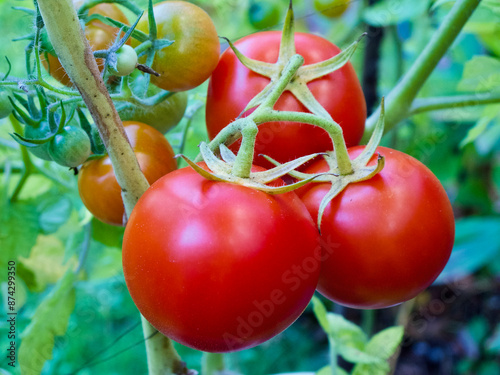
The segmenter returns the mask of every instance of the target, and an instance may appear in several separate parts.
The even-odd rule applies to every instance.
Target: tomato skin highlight
[[[271,81],[267,78],[252,72],[241,64],[232,50],[228,49],[222,54],[218,65],[209,82],[206,111],[207,130],[211,140],[227,125],[236,119],[253,97],[257,94]],[[321,78],[308,83],[308,87],[319,102],[333,118],[342,127],[347,147],[359,144],[363,133],[366,116],[366,104],[359,81],[351,64],[347,63],[344,67]],[[331,139],[324,130],[311,125],[286,122],[271,122],[260,125],[256,145],[256,154],[266,154],[283,163],[301,156],[333,149]],[[235,42],[236,47],[249,58],[272,63],[277,61],[281,36],[279,31],[256,32]],[[327,40],[317,35],[296,32],[295,37],[296,51],[304,57],[306,65],[326,60],[339,53],[340,49]],[[288,90],[280,98],[274,108],[280,110],[309,112]],[[254,163],[267,168],[272,166],[264,158],[256,156]],[[234,150],[238,148],[241,141],[237,141],[231,148]]]
[[[455,226],[452,208],[445,191],[439,181],[426,166],[417,160],[401,152],[380,146],[376,151],[385,157],[385,168],[370,180],[351,184],[328,205],[322,219],[322,243],[329,243],[329,248],[325,250],[318,290],[324,296],[338,303],[352,308],[371,309],[388,307],[409,300],[425,289],[438,277],[448,260],[453,246]],[[330,188],[327,184],[313,184],[297,192],[312,215],[316,219],[321,200]],[[315,173],[327,170],[326,162],[322,159],[309,167],[306,172]],[[359,155],[365,146],[349,148],[351,158]]]
[[[282,331],[295,321],[305,308],[313,295],[319,275],[320,253],[317,231],[308,212],[294,192],[272,196],[240,185],[208,181],[188,167],[173,172],[157,181],[141,198],[133,211],[126,228],[123,246],[123,263],[125,279],[132,298],[145,318],[161,332],[179,343],[202,351],[223,352],[246,349],[264,342]]]
[[[78,188],[80,196],[84,204],[91,213],[100,220],[109,224],[119,226],[123,225],[124,207],[121,195],[121,189],[116,179],[111,162],[108,156],[89,161],[84,164],[78,174]],[[123,121],[125,131],[135,153],[142,171],[150,184],[177,168],[173,150],[166,138],[160,132],[146,124],[135,121]]]

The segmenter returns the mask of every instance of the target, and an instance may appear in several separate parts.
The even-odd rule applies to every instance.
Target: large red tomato
[[[237,117],[255,95],[259,93],[269,82],[268,78],[252,72],[239,61],[232,50],[228,49],[223,54],[209,82],[206,111],[206,119],[209,136],[213,138],[227,125]],[[347,63],[344,67],[323,77],[308,83],[308,87],[319,102],[342,128],[347,145],[353,146],[358,144],[363,134],[366,117],[366,105],[359,81],[351,64]],[[333,146],[328,134],[322,129],[309,125],[293,123],[272,123],[260,124],[256,145],[256,154],[266,154],[281,162],[285,162],[304,155],[331,150]],[[270,31],[252,34],[236,42],[236,47],[245,55],[253,59],[273,63],[277,61],[281,36],[281,32]],[[305,33],[295,33],[296,52],[304,57],[306,65],[326,60],[338,54],[340,49],[327,40],[319,36]],[[275,109],[280,110],[308,112],[306,108],[289,92],[285,92],[276,104]],[[255,163],[268,167],[270,165],[262,158],[256,158]]]
[[[371,309],[391,306],[413,298],[432,283],[441,272],[449,258],[454,243],[454,218],[451,204],[439,180],[419,161],[401,152],[379,146],[378,152],[385,157],[385,167],[381,172],[369,180],[350,185],[328,205],[322,219],[321,230],[324,253],[318,291],[331,300],[350,307]],[[310,184],[308,189],[300,190],[300,195],[313,217],[317,217],[320,201],[329,189],[328,184]],[[327,170],[326,162],[322,160],[310,166],[306,172],[315,173]],[[363,145],[349,149],[351,159],[361,153]]]
[[[127,224],[123,245],[123,264],[126,283],[135,304],[147,320],[162,333],[178,342],[196,349],[211,352],[224,352],[252,347],[269,339],[282,331],[298,318],[309,302],[317,285],[321,253],[318,240],[318,233],[305,206],[294,192],[274,196],[239,185],[206,180],[189,167],[173,172],[153,184],[139,200]]]

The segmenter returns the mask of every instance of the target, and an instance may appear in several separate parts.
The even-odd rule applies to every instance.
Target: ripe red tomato
[[[255,95],[259,93],[269,82],[268,78],[252,72],[240,63],[232,50],[228,49],[223,54],[209,82],[206,111],[206,120],[209,137],[213,138],[227,125],[237,117]],[[319,102],[342,127],[347,146],[357,145],[361,139],[366,118],[366,105],[359,81],[351,64],[347,63],[344,67],[321,78],[308,83],[308,87]],[[281,123],[271,122],[260,125],[256,145],[256,154],[267,154],[282,163],[304,155],[332,150],[332,143],[327,133],[322,129],[309,125],[285,122]],[[253,59],[273,63],[277,61],[281,36],[279,30],[252,34],[236,42],[236,47],[245,55]],[[296,52],[304,57],[306,65],[329,59],[340,52],[339,48],[327,40],[319,36],[305,33],[295,33]],[[306,108],[289,92],[284,92],[274,108],[280,110],[308,112]],[[256,164],[270,168],[269,163],[259,156],[254,160]]]
[[[322,221],[321,229],[324,252],[318,291],[331,300],[350,307],[371,309],[391,306],[413,298],[431,284],[438,276],[448,261],[454,243],[454,219],[451,205],[443,187],[430,170],[417,160],[401,152],[380,146],[377,151],[385,157],[385,167],[381,172],[369,180],[350,185],[327,206]],[[310,184],[308,189],[300,190],[299,195],[308,208],[313,218],[317,217],[320,202],[329,189],[328,184]],[[309,167],[306,172],[315,173],[327,170],[326,162],[322,159]],[[361,153],[363,145],[349,149],[351,159]]]
[[[78,175],[78,185],[80,196],[84,204],[91,213],[100,220],[112,225],[123,225],[124,207],[121,195],[121,189],[115,177],[110,159],[106,157],[92,160],[84,164]],[[127,121],[123,123],[125,131],[135,153],[142,171],[150,184],[166,174],[176,169],[176,162],[174,158],[174,152],[163,134],[148,125],[140,122]]]
[[[321,252],[318,241],[318,233],[307,210],[295,193],[271,195],[236,184],[208,181],[189,167],[173,172],[159,180],[149,188],[136,205],[126,227],[123,245],[123,264],[126,283],[133,300],[144,317],[163,334],[184,345],[200,350],[212,352],[225,352],[253,347],[271,338],[292,324],[307,306],[317,285]]]
[[[162,89],[170,91],[183,91],[191,89],[199,85],[208,79],[218,62],[220,50],[220,44],[215,26],[207,13],[199,7],[186,1],[164,1],[153,6],[157,29],[157,37],[175,41],[171,45],[156,52],[152,67],[160,76],[151,76],[151,82]],[[138,23],[137,29],[146,33],[149,29],[148,17],[146,13]],[[136,40],[133,45],[139,44]]]
[[[85,26],[84,34],[88,40],[93,51],[108,49],[114,42],[119,31],[119,28],[113,27],[96,20],[94,20]],[[48,52],[41,56],[42,63],[48,71],[50,75],[63,84],[67,86],[72,86],[72,83],[61,64],[58,57]],[[99,14],[121,22],[125,24],[129,24],[127,17],[115,4],[101,3],[89,9],[88,15]],[[84,0],[73,0],[74,5],[77,10],[82,6]],[[104,67],[104,59],[96,59],[101,72]]]

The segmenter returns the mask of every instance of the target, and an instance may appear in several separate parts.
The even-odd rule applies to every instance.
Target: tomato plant
[[[91,47],[94,51],[107,49],[114,41],[120,29],[105,24],[97,20],[93,20],[85,26],[85,35],[89,42]],[[63,84],[67,86],[72,86],[71,81],[64,70],[59,60],[52,51],[47,51],[42,57],[42,63],[48,71],[50,75]],[[99,14],[108,17],[128,25],[128,20],[124,13],[115,4],[101,3],[89,9],[88,15]],[[82,6],[84,0],[72,0],[76,9]],[[103,59],[96,59],[100,70],[104,69],[104,63]]]
[[[213,138],[228,124],[239,116],[251,99],[269,84],[269,79],[253,72],[241,64],[232,50],[228,49],[222,55],[220,61],[209,82],[206,112],[208,135]],[[307,84],[316,99],[342,128],[347,145],[352,146],[358,144],[363,133],[366,116],[366,106],[361,87],[351,64],[348,63],[340,69]],[[301,156],[333,149],[331,139],[324,130],[306,124],[269,122],[260,125],[255,148],[257,154],[267,154],[282,163]],[[236,42],[235,46],[247,57],[266,62],[277,62],[281,36],[281,32],[275,31],[254,33]],[[320,36],[304,33],[295,33],[296,52],[305,58],[305,66],[328,59],[341,52],[336,46]],[[275,106],[275,110],[308,112],[306,108],[289,92],[284,92]],[[256,164],[270,166],[263,158],[256,158]]]
[[[188,166],[172,173],[157,181],[141,198],[135,207],[126,228],[123,247],[123,266],[128,289],[136,305],[149,322],[162,333],[183,344],[201,350],[212,352],[224,352],[252,347],[269,339],[288,327],[305,309],[315,289],[319,272],[319,251],[317,231],[306,209],[295,193],[271,195],[235,184],[207,180]]]
[[[349,5],[352,0],[314,0],[314,9],[318,12],[327,17],[332,18],[337,18],[341,16],[348,9]]]
[[[82,166],[78,176],[78,186],[81,199],[89,211],[101,221],[114,225],[122,225],[123,221],[124,209],[121,193],[121,189],[116,180],[111,162],[108,156],[89,161]],[[128,138],[139,162],[140,167],[149,183],[152,183],[164,175],[176,169],[176,163],[173,150],[164,136],[155,129],[146,124],[135,121],[127,121],[123,124]]]
[[[56,134],[53,139],[49,143],[48,152],[53,161],[61,165],[74,168],[85,162],[90,155],[91,151],[91,146],[89,138],[85,132],[85,131],[78,127],[72,126],[65,126],[60,133]]]
[[[173,91],[183,91],[191,89],[203,83],[210,75],[215,68],[219,59],[220,45],[215,27],[211,19],[204,10],[193,4],[183,1],[165,1],[154,6],[154,12],[157,28],[157,38],[171,39],[174,43],[156,52],[152,68],[160,74],[160,77],[152,76],[150,81],[164,90]],[[145,14],[136,28],[147,33],[149,28],[148,18]]]
[[[322,219],[321,230],[323,242],[331,245],[325,250],[318,287],[318,291],[333,301],[350,307],[371,309],[391,306],[413,298],[432,283],[441,272],[449,258],[454,240],[454,218],[451,205],[442,185],[429,169],[417,160],[401,152],[380,146],[377,151],[385,157],[385,168],[371,179],[350,185],[328,204]],[[313,217],[317,217],[320,202],[330,188],[325,183],[305,187],[298,193]],[[315,173],[328,170],[325,160],[321,160],[308,167],[307,173]],[[364,147],[358,146],[348,150],[352,158],[360,154]]]

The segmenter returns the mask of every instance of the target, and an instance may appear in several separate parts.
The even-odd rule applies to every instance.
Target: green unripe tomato
[[[138,57],[136,51],[130,46],[125,44],[117,50],[116,54],[117,56],[117,60],[116,69],[111,68],[112,73],[118,76],[126,76],[132,73],[135,69],[138,62]]]
[[[11,102],[10,104],[8,92],[0,89],[0,119],[4,118],[8,116],[12,113],[13,108]]]
[[[251,2],[248,12],[248,16],[251,24],[254,28],[261,29],[271,27],[277,24],[280,20],[280,6],[274,1],[267,1],[260,0]]]
[[[146,123],[153,127],[157,130],[164,134],[171,128],[181,121],[185,112],[187,106],[188,96],[186,92],[178,92],[159,103],[151,106],[147,106],[139,104],[121,109],[119,111],[120,118],[124,121],[137,121]]]
[[[42,139],[47,137],[51,132],[50,127],[48,121],[42,121],[37,129],[33,127],[28,125],[25,126],[25,132],[24,137],[30,139]],[[28,147],[27,149],[35,156],[41,159],[49,161],[53,160],[48,151],[50,141],[35,147]]]
[[[352,0],[314,0],[314,7],[316,11],[329,18],[338,18],[348,9],[349,5]]]
[[[83,164],[91,154],[91,146],[90,141],[85,131],[78,127],[72,126],[65,126],[62,131],[55,136],[50,142],[48,151],[53,160],[57,163],[61,165],[73,168]]]

